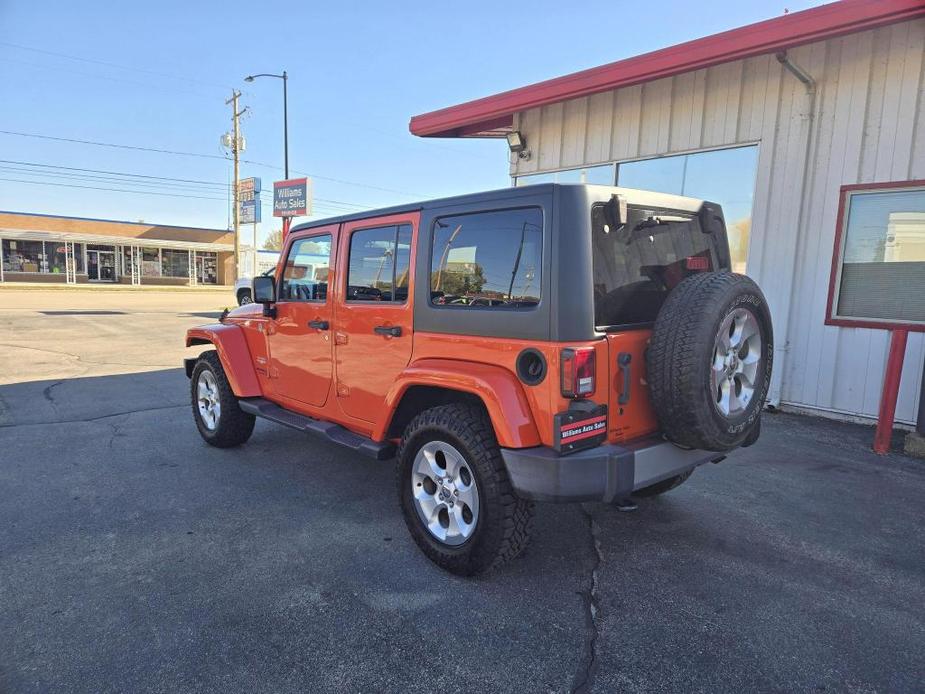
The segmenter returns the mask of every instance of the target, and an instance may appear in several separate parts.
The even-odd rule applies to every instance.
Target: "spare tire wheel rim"
[[[762,335],[757,317],[747,308],[736,308],[723,319],[715,339],[711,368],[711,390],[714,406],[723,417],[731,418],[741,415],[753,400],[755,394],[762,351]]]
[[[432,536],[446,545],[455,546],[463,544],[472,536],[477,525],[479,510],[479,494],[474,475],[466,459],[455,447],[444,441],[432,441],[425,444],[417,453],[412,466],[411,489],[413,504],[419,518]]]
[[[197,384],[197,403],[199,415],[206,429],[214,432],[217,428],[221,413],[220,395],[216,379],[212,372],[204,369],[199,376]]]

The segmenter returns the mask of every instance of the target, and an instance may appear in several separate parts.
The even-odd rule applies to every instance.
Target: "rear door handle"
[[[631,369],[630,364],[632,360],[632,355],[626,352],[622,352],[618,354],[617,362],[622,374],[622,390],[618,398],[618,404],[623,405],[627,404],[630,399],[631,377]]]
[[[394,337],[398,337],[402,335],[402,330],[400,326],[376,326],[373,331],[377,334],[384,335]]]
[[[324,320],[313,320],[308,323],[308,327],[315,329],[322,330],[329,330],[329,322]]]

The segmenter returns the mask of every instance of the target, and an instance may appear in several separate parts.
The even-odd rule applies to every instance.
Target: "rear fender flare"
[[[208,343],[214,345],[232,390],[237,397],[257,397],[262,395],[260,386],[243,330],[240,326],[232,324],[211,324],[188,329],[186,337],[186,347]]]
[[[411,364],[400,374],[386,396],[383,420],[377,426],[372,435],[373,440],[383,440],[397,408],[408,388],[415,386],[429,386],[471,394],[479,398],[486,408],[500,446],[506,448],[521,448],[542,445],[530,406],[522,387],[515,375],[505,368],[493,365],[444,359],[422,359]]]

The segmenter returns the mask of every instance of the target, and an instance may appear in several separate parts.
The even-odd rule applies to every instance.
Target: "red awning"
[[[770,53],[805,44],[915,18],[925,15],[925,0],[844,0],[760,22],[641,55],[413,117],[408,128],[413,134],[425,137],[501,137],[511,128],[514,113],[544,105],[650,81],[753,56]]]

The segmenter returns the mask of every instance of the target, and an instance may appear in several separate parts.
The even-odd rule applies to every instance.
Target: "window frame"
[[[377,223],[350,229],[347,234],[346,245],[346,262],[342,290],[344,304],[352,306],[365,305],[381,306],[386,305],[400,307],[407,306],[411,298],[411,280],[413,273],[414,237],[414,225],[409,221],[399,221],[383,223],[379,219]],[[409,244],[409,268],[408,272],[409,284],[409,291],[404,301],[398,301],[393,298],[387,301],[366,299],[350,299],[348,296],[350,284],[350,265],[352,253],[352,242],[355,235],[362,232],[382,229],[395,228],[394,237],[395,250],[393,254],[392,281],[392,297],[395,293],[395,281],[397,277],[397,259],[398,241],[402,226],[409,226],[411,237]]]
[[[282,298],[282,289],[288,258],[299,243],[323,236],[329,236],[331,240],[328,261],[328,269],[329,277],[333,274],[337,239],[336,233],[329,227],[323,231],[319,230],[315,233],[301,235],[292,239],[287,248],[285,254],[280,256],[281,264],[277,266],[279,272],[276,278],[276,289],[277,303],[297,303],[302,304],[309,303],[322,305],[327,304],[332,292],[332,287],[329,279],[328,288],[324,299],[300,299]]]
[[[912,180],[843,185],[839,189],[839,203],[837,215],[826,310],[825,325],[844,327],[925,332],[925,321],[920,322],[885,319],[844,317],[836,315],[840,291],[845,247],[845,241],[851,197],[856,194],[884,192],[901,192],[905,190],[920,190],[925,192],[925,178]]]
[[[525,313],[538,311],[543,305],[546,300],[543,289],[543,283],[547,270],[544,264],[547,250],[547,237],[549,233],[547,216],[545,208],[537,203],[521,205],[496,207],[459,212],[450,212],[442,214],[435,214],[430,222],[429,231],[426,238],[427,244],[427,287],[428,299],[427,304],[429,308],[441,311],[446,310],[470,313],[478,312],[499,313],[504,312]],[[540,294],[535,305],[526,307],[508,306],[485,306],[438,304],[433,301],[431,280],[435,255],[434,248],[436,228],[439,221],[446,218],[490,214],[500,212],[513,212],[530,209],[539,211],[541,223],[540,230],[541,234],[539,247],[540,255],[539,269],[541,274],[538,286]]]

